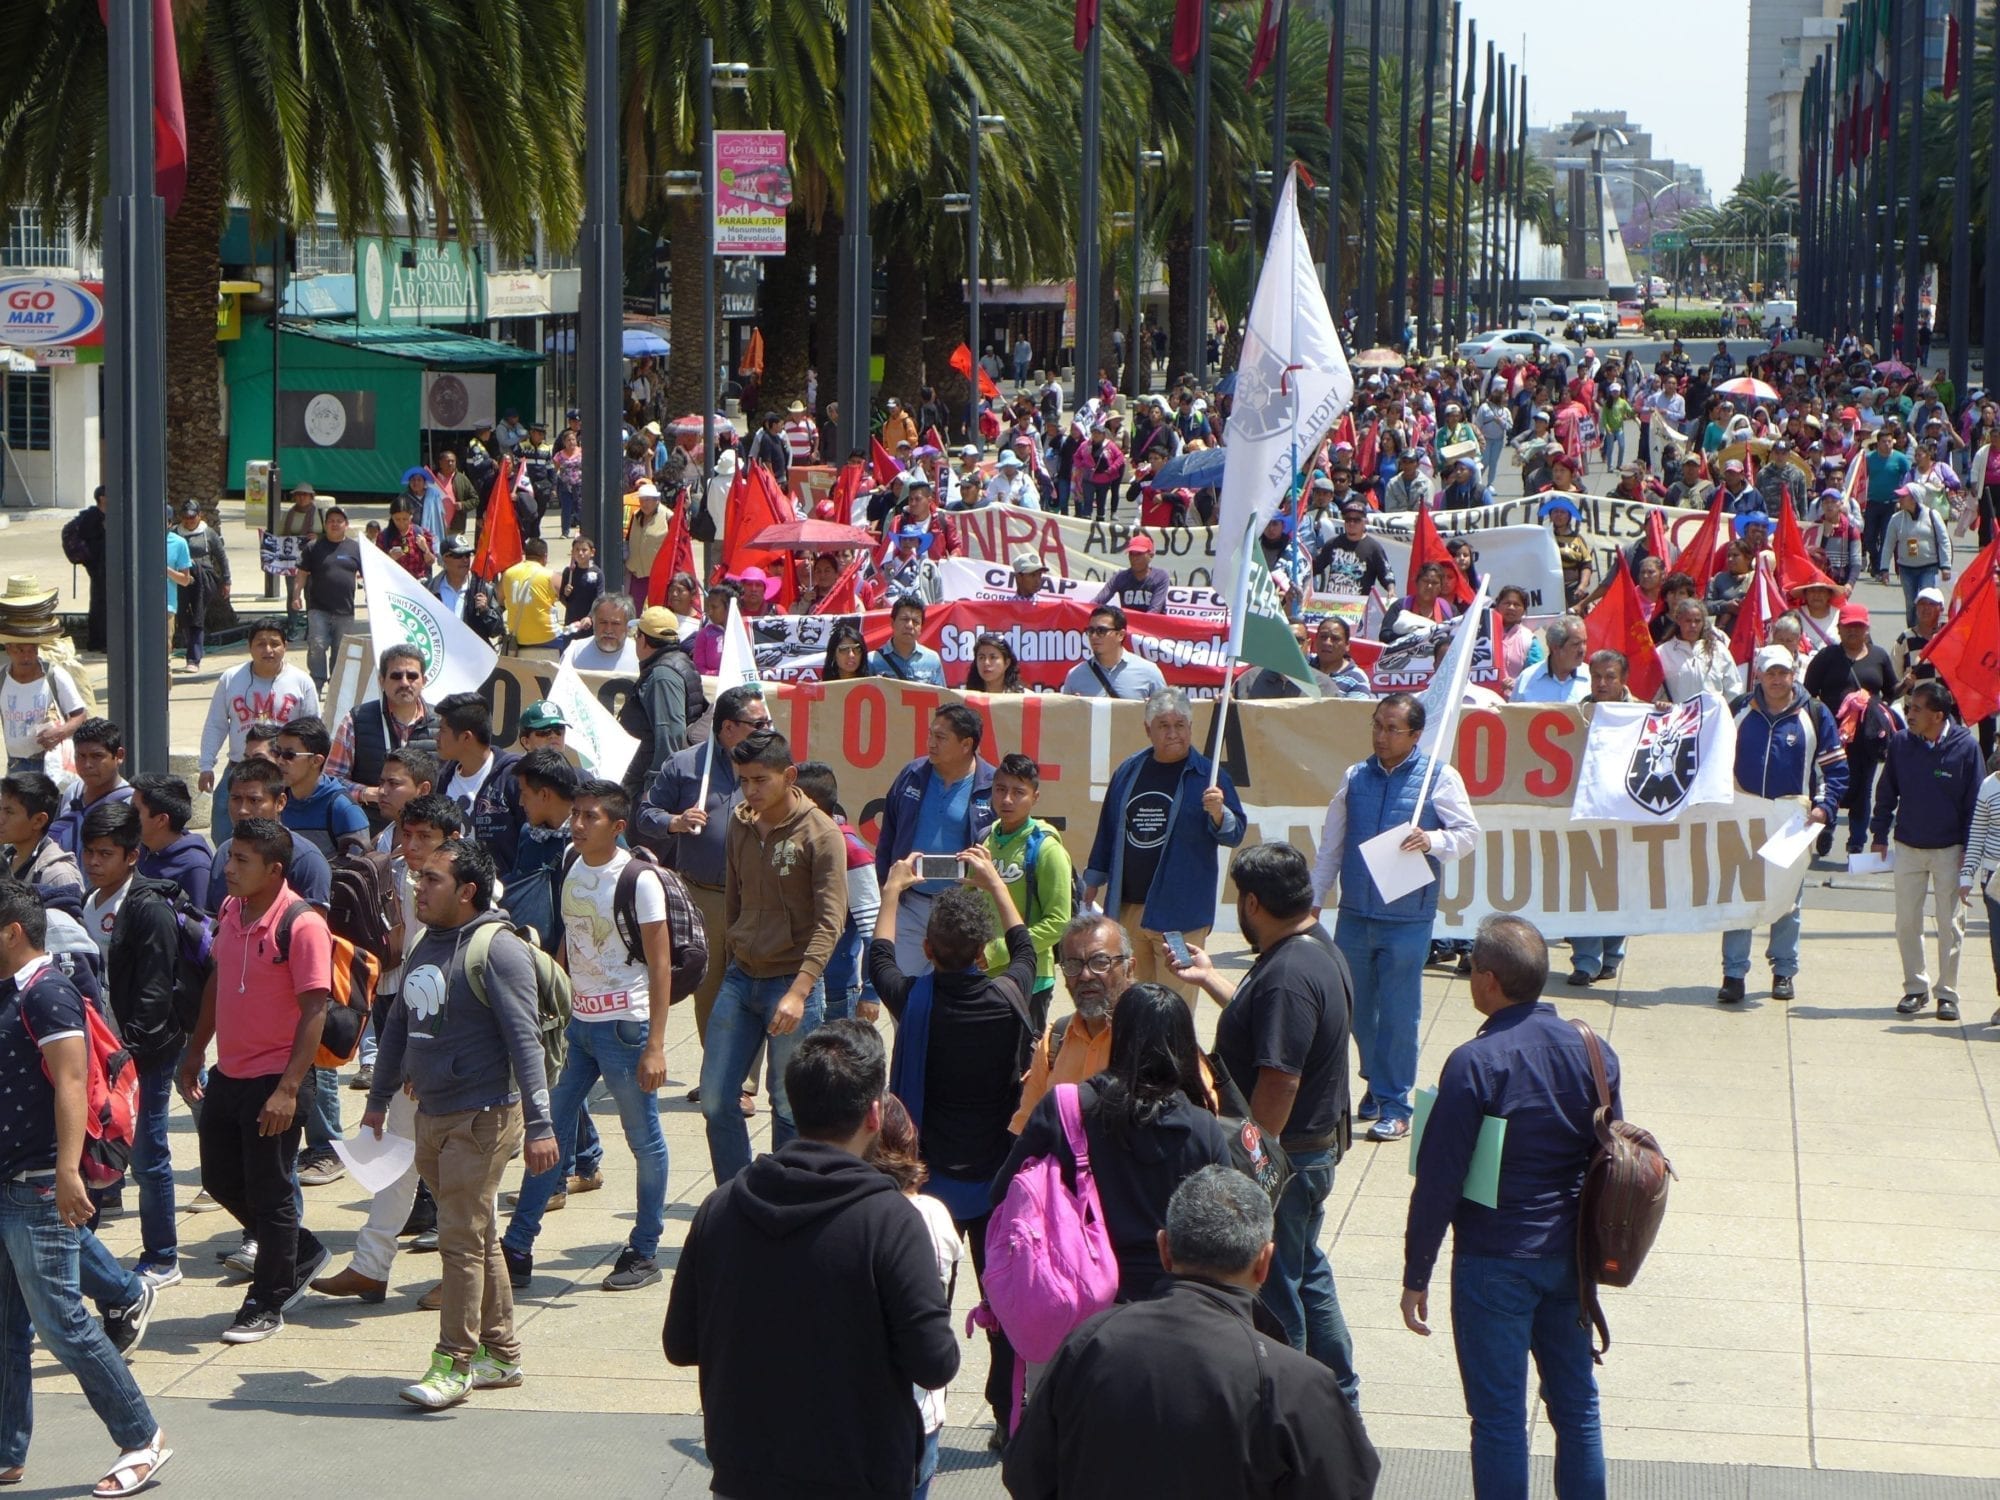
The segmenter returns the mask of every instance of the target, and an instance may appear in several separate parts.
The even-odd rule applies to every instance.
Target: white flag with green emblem
[[[565,744],[574,751],[583,770],[590,776],[620,781],[639,748],[639,741],[623,729],[614,715],[591,692],[573,665],[566,663],[559,670],[549,690],[547,700],[562,711],[568,727]]]
[[[392,645],[411,645],[421,654],[425,670],[423,699],[433,703],[452,693],[481,690],[497,665],[498,655],[404,568],[365,539],[356,538],[361,554],[372,644],[376,659]]]
[[[1255,545],[1250,547],[1249,585],[1240,635],[1238,659],[1276,672],[1300,685],[1302,697],[1318,698],[1323,696],[1311,668],[1290,626],[1269,569]]]

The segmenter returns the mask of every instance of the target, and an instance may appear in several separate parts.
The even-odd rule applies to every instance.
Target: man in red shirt
[[[220,907],[213,948],[214,960],[197,1021],[179,1066],[178,1089],[191,1106],[199,1101],[198,1136],[203,1188],[247,1229],[256,1246],[251,1290],[222,1339],[232,1344],[260,1341],[283,1329],[283,1316],[331,1259],[328,1249],[300,1225],[295,1164],[303,1122],[298,1095],[318,1049],[331,989],[331,940],[324,916],[295,896],[283,877],[292,852],[292,834],[274,819],[253,818],[236,825],[223,873],[229,896]],[[212,1039],[217,1057],[204,1086],[199,1073]]]

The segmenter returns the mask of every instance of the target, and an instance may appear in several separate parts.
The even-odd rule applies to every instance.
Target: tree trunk
[[[1115,385],[1124,389],[1123,364],[1118,357],[1112,334],[1113,328],[1124,329],[1125,322],[1118,304],[1114,253],[1101,254],[1098,294],[1099,324],[1099,364]],[[1090,389],[1094,392],[1098,386],[1093,371]]]
[[[166,472],[169,504],[194,497],[213,521],[221,492],[229,487],[226,446],[222,434],[216,327],[216,300],[221,268],[219,241],[223,227],[225,206],[213,88],[207,68],[196,68],[183,82],[188,148],[187,188],[178,214],[167,220],[164,243],[166,388]],[[211,597],[207,627],[224,628],[235,623],[234,610],[218,589]],[[247,587],[257,578],[254,548],[235,559]],[[136,503],[158,503],[149,495]]]
[[[844,225],[840,216],[829,211],[824,215],[813,245],[816,282],[814,296],[812,360],[819,377],[817,415],[825,411],[826,404],[837,399],[838,384],[837,363],[838,337],[840,243]]]
[[[925,297],[924,271],[910,254],[898,248],[885,258],[885,301],[887,312],[884,346],[884,369],[880,392],[881,397],[897,396],[914,414],[925,369],[924,327],[922,313]]]
[[[944,435],[953,442],[962,441],[967,430],[972,387],[967,379],[950,366],[951,353],[967,339],[969,308],[964,292],[963,271],[955,256],[944,266],[933,263],[928,269],[924,302],[923,356],[927,383],[933,385],[953,417]]]
[[[1169,296],[1168,328],[1169,344],[1167,378],[1170,383],[1181,374],[1193,370],[1197,352],[1190,347],[1188,338],[1189,298],[1193,245],[1192,223],[1188,221],[1171,227],[1166,242],[1166,262]]]
[[[700,413],[702,386],[701,357],[702,278],[702,237],[699,200],[676,198],[668,200],[665,233],[669,243],[669,270],[672,314],[671,349],[667,365],[664,405],[669,421],[687,413]]]
[[[803,214],[788,215],[785,255],[765,261],[759,327],[765,331],[765,368],[760,395],[763,409],[783,411],[792,400],[803,400],[810,355],[808,344],[812,274],[817,241],[806,230]]]

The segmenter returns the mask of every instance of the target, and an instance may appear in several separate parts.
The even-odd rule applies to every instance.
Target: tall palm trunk
[[[964,290],[963,271],[954,257],[944,266],[933,262],[928,271],[924,301],[923,351],[925,375],[953,416],[944,435],[955,442],[967,433],[967,417],[972,388],[967,379],[950,366],[950,354],[967,340],[969,309]]]
[[[1193,238],[1191,221],[1173,225],[1168,234],[1165,249],[1168,285],[1168,321],[1169,351],[1167,378],[1171,381],[1179,375],[1194,368],[1196,351],[1190,347],[1188,333],[1188,288],[1191,276]]]
[[[207,509],[228,484],[217,369],[216,300],[221,268],[219,241],[223,229],[224,195],[221,168],[223,147],[217,127],[212,84],[206,68],[195,68],[184,81],[183,95],[188,138],[188,165],[185,195],[178,214],[167,220],[164,246],[168,500],[198,499]]]
[[[669,241],[669,269],[672,315],[672,334],[664,400],[669,419],[688,413],[700,413],[702,389],[701,346],[703,297],[702,278],[703,240],[698,199],[669,198],[665,231]]]
[[[898,396],[911,411],[916,411],[918,393],[924,381],[925,359],[923,307],[925,300],[925,274],[912,255],[901,249],[891,251],[884,261],[886,318],[882,396]]]
[[[810,355],[808,341],[811,282],[816,250],[816,237],[808,233],[803,214],[788,215],[785,255],[765,260],[759,326],[766,331],[765,370],[760,397],[764,409],[783,411],[788,402],[803,398]]]

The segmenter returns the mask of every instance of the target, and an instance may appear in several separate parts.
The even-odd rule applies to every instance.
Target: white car
[[[1530,304],[1531,320],[1536,321],[1552,321],[1567,322],[1573,313],[1568,305],[1554,302],[1544,297],[1534,297]]]
[[[1617,317],[1601,302],[1579,302],[1572,305],[1570,326],[1573,335],[1579,327],[1584,337],[1609,337],[1616,333]]]
[[[1574,366],[1578,361],[1578,351],[1574,346],[1531,329],[1518,328],[1483,332],[1459,344],[1457,354],[1482,369],[1494,369],[1504,357],[1531,361],[1545,366],[1558,355],[1566,356]]]

